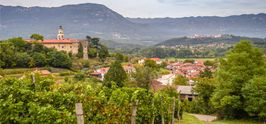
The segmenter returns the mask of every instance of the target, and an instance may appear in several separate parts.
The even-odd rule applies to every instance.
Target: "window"
[[[62,49],[64,49],[64,46],[62,46]]]
[[[69,47],[72,48],[72,46]]]

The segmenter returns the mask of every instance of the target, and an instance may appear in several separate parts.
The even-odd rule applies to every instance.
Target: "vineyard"
[[[140,88],[130,88],[126,87],[118,88],[113,84],[111,88],[105,87],[98,83],[86,82],[87,81],[72,83],[56,83],[52,77],[43,77],[34,72],[19,79],[15,78],[4,78],[0,79],[0,122],[5,123],[76,123],[77,121],[75,110],[75,103],[82,103],[83,107],[85,123],[129,123],[132,121],[132,117],[136,119],[136,123],[169,123],[173,121],[173,119],[179,117],[181,102],[177,99],[178,95],[174,90],[169,88],[156,93]]]

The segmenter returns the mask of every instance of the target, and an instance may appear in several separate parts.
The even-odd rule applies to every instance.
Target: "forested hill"
[[[266,31],[266,14],[249,14],[221,17],[206,16],[202,17],[169,18],[153,18],[149,19],[141,18],[126,18],[118,13],[103,5],[87,3],[85,4],[71,5],[67,5],[59,7],[32,7],[10,6],[0,6],[0,40],[7,39],[11,37],[16,37],[20,36],[27,39],[31,34],[36,33],[44,35],[45,38],[55,38],[56,36],[58,26],[61,25],[64,27],[66,37],[73,38],[83,38],[88,35],[101,38],[102,39],[123,42],[140,44],[138,43],[153,45],[170,38],[175,37],[186,36],[196,34],[203,34],[207,35],[214,34],[230,34],[253,37],[266,37],[265,33]]]
[[[155,45],[156,46],[167,46],[184,45],[200,44],[217,43],[226,43],[233,44],[240,41],[241,40],[251,40],[253,43],[258,44],[266,44],[266,38],[255,38],[245,37],[230,35],[223,35],[220,37],[196,37],[190,38],[192,37],[186,37],[174,38],[167,40]]]

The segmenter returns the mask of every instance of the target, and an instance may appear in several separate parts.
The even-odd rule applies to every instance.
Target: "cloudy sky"
[[[255,13],[266,13],[266,0],[0,0],[0,5],[25,6],[38,6],[51,7],[60,6],[68,4],[91,3],[96,3],[103,4],[126,17],[147,17],[145,18],[152,17],[177,17],[200,16],[221,16],[234,15]]]

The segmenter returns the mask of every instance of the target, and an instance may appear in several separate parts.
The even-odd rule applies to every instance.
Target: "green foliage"
[[[89,48],[88,51],[88,55],[90,58],[94,58],[97,57],[97,49],[95,48]]]
[[[154,70],[152,68],[148,67],[139,67],[141,68],[136,68],[136,72],[133,73],[132,76],[134,80],[134,83],[137,84],[138,87],[147,89],[148,90],[149,90],[153,79],[155,78],[156,74]]]
[[[214,91],[216,87],[215,86],[215,81],[214,79],[206,78],[199,78],[195,81],[197,82],[193,90],[197,93],[198,93],[198,95],[197,99],[194,100],[198,103],[195,105],[200,106],[197,108],[202,108],[198,110],[198,113],[205,114],[213,114],[215,111],[214,107],[212,105],[210,100],[211,98],[211,96]]]
[[[144,65],[145,67],[149,67],[153,69],[158,69],[158,66],[154,60],[151,60],[147,59],[146,61],[145,59]]]
[[[120,53],[117,53],[114,55],[117,61],[124,62],[124,55]]]
[[[192,59],[187,59],[183,61],[185,62],[183,63],[192,63],[192,64],[196,61]]]
[[[33,60],[34,58],[35,64],[35,65],[39,67],[42,67],[48,64],[47,63],[46,55],[42,53],[34,52],[32,56]]]
[[[101,44],[100,43],[100,39],[98,38],[92,38],[88,36],[87,39],[89,43],[90,47],[88,50],[88,56],[92,58],[95,57],[99,57],[99,58],[103,63],[108,56],[109,56],[109,52],[107,47]]]
[[[16,63],[14,55],[15,55],[15,48],[13,44],[8,42],[1,42],[0,45],[0,66],[3,68],[7,68],[16,66],[17,63]]]
[[[76,56],[79,58],[82,58],[83,56],[83,47],[81,43],[79,43],[78,52]]]
[[[111,87],[111,83],[114,82],[115,82],[118,87],[123,87],[125,82],[127,78],[127,75],[122,66],[120,62],[119,61],[115,61],[115,63],[114,61],[110,67],[109,71],[107,73],[104,77],[104,85],[108,87]]]
[[[49,58],[48,62],[54,67],[69,68],[70,68],[72,64],[72,60],[71,59],[68,55],[63,53],[64,52],[52,51],[48,53]]]
[[[101,45],[99,50],[97,51],[99,51],[98,54],[99,57],[102,62],[106,61],[105,60],[109,55],[109,53],[108,48],[102,45]]]
[[[84,81],[86,76],[85,77],[85,73],[83,72],[77,72],[79,73],[75,74],[74,79],[78,81]]]
[[[0,67],[4,68],[21,67],[39,67],[48,66],[61,67],[65,67],[67,68],[71,66],[71,60],[67,54],[62,52],[57,52],[56,50],[47,48],[42,45],[43,44],[37,43],[29,43],[25,41],[21,38],[13,38],[8,40],[0,43]]]
[[[246,88],[244,87],[249,87],[251,82],[257,77],[266,76],[265,65],[265,59],[263,58],[263,54],[261,50],[253,47],[249,41],[240,41],[226,56],[226,58],[220,60],[220,66],[217,72],[216,77],[218,83],[216,88],[211,99],[213,105],[218,111],[219,117],[226,118],[241,118],[246,117],[249,112],[245,108],[249,105],[255,108],[259,106],[256,104],[250,105],[252,104],[246,104],[249,99],[243,95],[248,96],[252,95],[252,92],[247,90],[242,90]],[[254,116],[259,116],[258,114]]]
[[[213,76],[213,74],[209,68],[205,68],[203,72],[200,73],[199,77],[204,78],[212,78]]]
[[[130,122],[133,103],[138,101],[137,112],[137,123],[149,123],[154,118],[157,124],[161,121],[161,115],[165,116],[165,123],[170,122],[172,111],[168,108],[172,108],[173,103],[173,99],[176,95],[176,91],[171,89],[155,93],[139,88],[130,88],[122,87],[124,88],[110,87],[112,88],[102,87],[94,83],[90,84],[87,82],[56,84],[54,80],[50,77],[45,78],[35,74],[26,76],[22,79],[8,78],[0,79],[0,87],[5,90],[0,90],[0,113],[6,113],[4,114],[0,114],[0,122],[3,123],[76,123],[75,104],[79,102],[83,104],[83,108],[85,120],[85,123],[126,123]],[[175,111],[181,109],[176,106]],[[176,99],[176,105],[179,103]]]
[[[67,76],[75,74],[74,73],[70,71],[65,71],[67,72],[60,72],[59,75],[62,76]]]
[[[246,100],[245,103],[245,111],[247,111],[250,116],[254,117],[258,117],[263,120],[265,120],[266,118],[266,108],[265,110],[266,102],[266,77],[264,76],[260,77],[256,77],[249,82],[251,83],[246,84],[242,89],[243,95]]]
[[[174,84],[177,85],[188,85],[188,79],[185,77],[181,75],[177,75],[174,80]]]
[[[30,38],[38,41],[39,40],[43,41],[44,39],[44,37],[42,35],[38,34],[32,34],[30,37]]]
[[[30,57],[31,56],[24,52],[22,53],[16,53],[15,57],[16,55],[16,64],[17,62],[16,66],[19,67],[26,67],[30,66],[28,65],[32,58]]]
[[[204,65],[207,66],[215,66],[216,62],[215,61],[207,60],[205,62],[204,60]]]
[[[73,112],[76,99],[74,95],[70,93],[66,94],[62,92],[54,91],[51,87],[54,83],[54,81],[50,79],[45,79],[40,77],[36,75],[35,78],[35,83],[29,75],[25,78],[20,80],[11,78],[5,79],[0,79],[0,84],[1,88],[6,89],[0,91],[0,113],[7,113],[0,115],[0,121],[3,123],[70,123],[68,122],[74,123],[75,117]]]

